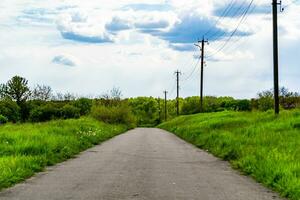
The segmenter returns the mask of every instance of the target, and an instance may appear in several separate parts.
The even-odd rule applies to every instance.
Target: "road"
[[[54,166],[26,181],[0,193],[1,200],[112,200],[127,200],[131,199],[152,200],[245,200],[267,200],[280,199],[278,195],[266,189],[248,177],[242,176],[236,171],[232,170],[227,162],[222,161],[176,137],[176,136],[160,129],[135,129],[114,138],[104,143],[82,153],[76,158]]]

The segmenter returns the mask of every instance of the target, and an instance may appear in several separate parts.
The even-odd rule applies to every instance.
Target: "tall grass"
[[[82,118],[75,120],[62,120],[43,123],[15,125],[11,124],[0,126],[0,189],[8,187],[25,179],[31,176],[36,172],[42,171],[45,167],[65,160],[72,157],[79,152],[95,145],[127,130],[126,127],[122,125],[109,125],[90,118]]]
[[[201,114],[179,117],[169,122],[163,123],[159,127],[172,132],[189,142],[199,147],[209,151],[222,159],[230,161],[233,167],[238,168],[246,174],[250,175],[263,184],[277,191],[284,197],[294,200],[300,200],[300,110],[293,111],[284,111],[277,117],[271,112],[259,113],[261,112],[228,112]]]

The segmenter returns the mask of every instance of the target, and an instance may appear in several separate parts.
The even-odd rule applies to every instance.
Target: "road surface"
[[[104,143],[82,153],[76,158],[49,168],[44,172],[37,175],[23,183],[19,184],[12,188],[1,192],[0,197],[1,200],[118,200],[133,200],[137,199],[146,200],[242,200],[267,200],[280,199],[276,194],[263,187],[249,178],[241,175],[237,172],[231,169],[228,163],[220,160],[178,138],[174,135],[159,129],[135,129],[114,138]]]

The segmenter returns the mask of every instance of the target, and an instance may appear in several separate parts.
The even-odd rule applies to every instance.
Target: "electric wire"
[[[239,16],[240,15],[241,15],[240,18],[243,16],[243,12],[239,12],[243,10],[245,3],[246,5],[247,0],[244,0],[240,5],[233,13],[230,17],[233,18],[235,18]],[[209,40],[213,40],[217,38],[221,38],[226,37],[226,36],[228,33],[229,32],[219,30],[217,31],[212,35],[209,38]],[[227,14],[231,11],[229,10]],[[219,36],[220,31],[221,33]],[[226,16],[227,18],[227,15]]]
[[[189,80],[194,73],[198,66],[200,62],[201,58],[200,55],[197,59],[197,61],[193,68],[193,69],[188,76],[184,79],[182,80],[185,81]]]
[[[241,18],[241,19],[236,27],[229,37],[227,39],[225,42],[217,51],[210,55],[206,56],[206,58],[212,57],[213,56],[217,54],[222,51],[233,37],[236,33],[241,24],[243,23],[246,17],[248,12],[249,12],[249,10],[251,7],[254,1],[255,0],[251,0],[251,1],[248,6]]]
[[[232,46],[231,44],[229,48],[227,45],[226,53],[230,53],[236,51],[239,47],[240,49],[241,44],[244,44],[248,39],[248,37],[238,37],[232,44]],[[244,21],[246,21],[249,15],[253,13],[257,7],[257,5],[254,5],[250,11],[249,11],[248,15],[245,19]]]
[[[205,36],[209,33],[210,33],[213,28],[217,26],[217,25],[221,20],[222,19],[229,13],[227,12],[231,10],[233,6],[236,1],[237,0],[231,0],[231,1],[230,3],[218,18],[212,26],[211,24],[211,26],[204,35]]]
[[[282,7],[283,10],[287,8],[293,4],[297,3],[299,0],[294,0],[288,4],[287,5]]]

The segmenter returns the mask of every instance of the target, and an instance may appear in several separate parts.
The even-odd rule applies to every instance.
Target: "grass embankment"
[[[300,111],[283,111],[279,117],[275,117],[272,112],[260,113],[226,112],[217,113],[201,114],[186,116],[182,116],[168,122],[162,124],[158,127],[172,132],[189,142],[203,149],[208,150],[213,154],[225,160],[230,161],[233,166],[243,171],[245,174],[253,176],[256,180],[280,192],[282,196],[295,200],[300,200]]]
[[[109,125],[90,118],[81,118],[83,119],[71,120],[63,120],[44,123],[15,125],[11,124],[3,126],[0,126],[0,190],[22,181],[31,176],[36,172],[42,171],[45,167],[65,160],[92,146],[108,139],[127,130],[126,126],[120,125]]]

